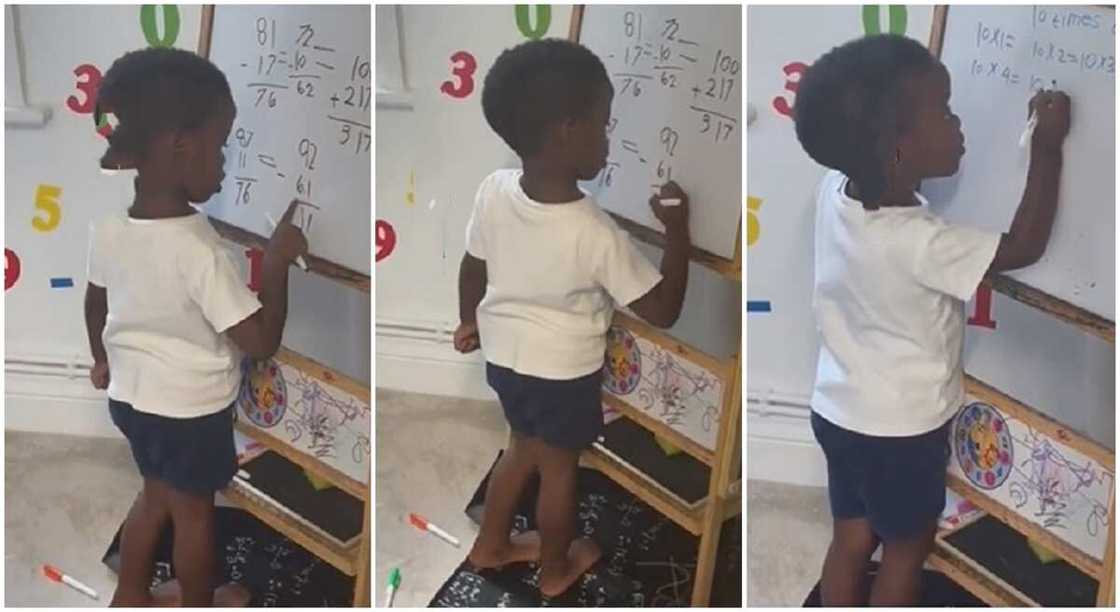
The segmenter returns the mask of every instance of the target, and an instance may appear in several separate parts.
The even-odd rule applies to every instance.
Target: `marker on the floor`
[[[393,604],[395,594],[399,588],[401,581],[401,576],[398,568],[393,568],[390,573],[388,579],[386,591],[386,600],[385,607],[390,608]]]
[[[447,532],[432,524],[425,519],[414,513],[409,513],[409,520],[416,528],[429,532],[452,545],[458,548],[460,544],[459,540]]]
[[[63,573],[52,565],[44,564],[42,570],[45,576],[53,581],[63,583],[95,600],[99,599],[98,594],[92,588],[77,580]]]

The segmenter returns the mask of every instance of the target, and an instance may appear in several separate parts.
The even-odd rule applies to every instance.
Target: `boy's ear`
[[[191,155],[198,145],[198,139],[195,134],[185,130],[178,130],[170,133],[172,153],[177,156],[182,155]]]
[[[560,144],[566,144],[574,138],[577,128],[577,120],[573,118],[569,117],[559,122],[556,129]]]

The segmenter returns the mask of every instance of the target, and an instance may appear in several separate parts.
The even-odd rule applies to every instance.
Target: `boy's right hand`
[[[110,372],[108,362],[97,362],[92,366],[90,373],[90,379],[95,389],[102,390],[106,389],[110,381]]]
[[[299,205],[299,200],[293,200],[275,228],[269,242],[267,249],[270,254],[289,264],[294,261],[300,256],[307,253],[308,247],[307,241],[301,230],[291,222],[295,212]]]
[[[461,323],[454,333],[454,345],[455,349],[462,353],[469,353],[477,350],[480,346],[480,340],[477,323]]]
[[[1060,148],[1069,132],[1071,119],[1071,102],[1069,97],[1065,92],[1056,90],[1043,90],[1036,93],[1029,103],[1030,111],[1034,112],[1037,119],[1037,123],[1033,135],[1033,144],[1054,148]]]
[[[688,235],[689,205],[689,197],[675,181],[669,181],[660,187],[660,193],[651,195],[649,203],[655,217],[665,226],[667,234],[683,235],[686,239]],[[681,203],[671,206],[665,206],[660,203],[660,199],[678,199]]]

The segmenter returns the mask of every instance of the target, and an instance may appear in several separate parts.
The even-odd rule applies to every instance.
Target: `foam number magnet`
[[[871,36],[883,33],[881,27],[881,21],[882,5],[864,5],[862,9],[862,20],[865,34]],[[905,35],[907,23],[907,8],[902,5],[888,5],[888,33],[895,35]]]
[[[550,26],[551,18],[551,5],[534,5],[536,20],[535,28],[530,22],[530,5],[515,5],[515,17],[517,26],[520,32],[527,38],[531,40],[538,40],[546,34]]]
[[[386,221],[378,219],[375,225],[376,243],[375,263],[381,261],[391,255],[395,248],[397,240],[397,236],[393,226]]]
[[[61,220],[61,208],[58,199],[61,194],[61,188],[51,185],[41,184],[36,188],[34,207],[46,214],[45,218],[37,214],[31,221],[33,228],[41,232],[50,232],[57,228]]]
[[[157,25],[157,5],[142,5],[140,13],[140,20],[141,28],[149,45],[153,47],[172,47],[177,39],[180,27],[180,14],[176,5],[159,5],[162,9],[163,35],[159,36],[159,29]]]
[[[102,73],[97,67],[91,64],[81,64],[73,70],[73,74],[78,77],[76,88],[85,97],[82,101],[75,95],[70,95],[66,102],[68,108],[77,114],[89,114],[93,112],[97,93],[102,79]]]
[[[753,246],[759,240],[761,229],[757,214],[762,204],[763,200],[759,198],[748,196],[747,201],[747,247]]]
[[[102,113],[97,122],[96,131],[102,137],[107,139],[113,133],[113,127],[109,120],[110,113]]]
[[[788,99],[782,95],[775,97],[772,103],[774,109],[780,114],[787,117],[792,117],[794,98],[799,87],[800,80],[809,66],[802,62],[792,62],[785,65],[782,69],[787,77],[784,87],[791,95]]]
[[[992,317],[992,290],[990,286],[985,285],[981,285],[977,290],[974,301],[974,313],[967,321],[968,325],[977,327],[981,327],[993,330],[997,329],[997,323]]]
[[[477,63],[473,55],[465,51],[459,51],[451,56],[452,68],[452,75],[458,79],[457,84],[449,80],[442,83],[440,91],[454,98],[463,99],[470,95],[474,89],[474,75],[477,68]]]
[[[5,291],[9,290],[16,284],[20,277],[21,273],[21,263],[20,259],[15,252],[10,249],[4,248],[5,258]]]

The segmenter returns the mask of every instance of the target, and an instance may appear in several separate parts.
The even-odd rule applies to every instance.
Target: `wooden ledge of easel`
[[[597,443],[581,454],[580,463],[585,466],[596,469],[695,536],[702,535],[704,513],[711,499],[710,494],[691,504],[673,493],[651,477],[622,460],[601,445]],[[720,500],[720,521],[738,514],[741,510],[741,498],[729,487],[728,496]]]
[[[669,518],[693,535],[700,536],[703,510],[708,502],[708,497],[703,498],[691,506],[649,477],[601,449],[600,445],[596,444],[581,454],[580,464],[598,470],[662,514]]]
[[[274,358],[304,372],[327,384],[337,387],[354,396],[368,405],[371,399],[371,394],[369,386],[315,360],[281,346]]]
[[[1115,344],[1115,322],[1096,314],[1002,274],[994,274],[986,277],[983,284],[1014,300],[1033,307],[1075,326],[1112,344]]]
[[[360,553],[363,547],[361,542],[362,538],[368,537],[368,533],[363,533],[358,542],[348,547],[341,547],[277,508],[273,504],[257,498],[250,492],[242,490],[235,480],[222,492],[225,497],[286,537],[349,576],[356,576],[361,565]]]
[[[1026,422],[1032,427],[1086,455],[1109,470],[1114,471],[1115,460],[1112,451],[1071,430],[1057,421],[1045,415],[990,385],[966,373],[965,378],[965,392],[985,402]]]
[[[720,359],[673,337],[665,330],[659,329],[621,311],[616,311],[612,324],[627,330],[642,338],[650,341],[682,358],[693,362],[716,375],[724,385],[726,389],[730,387],[733,378],[737,372],[738,360],[738,355],[733,355],[725,359]]]
[[[319,477],[328,481],[353,497],[363,500],[368,497],[370,487],[335,468],[308,454],[295,449],[288,443],[254,426],[239,420],[235,425],[236,430],[258,442],[267,448],[281,455],[286,459]]]
[[[932,568],[942,573],[991,606],[1017,607],[1036,606],[1039,605],[1011,587],[971,560],[961,554],[943,541],[938,540],[927,561]]]
[[[949,473],[947,477],[949,489],[967,499],[978,507],[1024,536],[1039,543],[1079,570],[1099,581],[1103,578],[1104,567],[1102,563],[1017,514],[1010,509],[986,496],[968,483]]]
[[[371,277],[356,271],[313,255],[308,254],[304,258],[308,265],[308,271],[328,278],[368,294],[371,290]],[[264,250],[268,243],[268,239],[210,216],[210,221],[216,230],[223,238],[247,247]]]
[[[646,430],[664,439],[710,468],[714,466],[715,460],[714,451],[708,449],[663,422],[649,416],[639,409],[630,405],[621,399],[604,391],[602,397],[603,402],[626,418],[630,419]]]
[[[689,259],[716,272],[731,281],[740,282],[742,275],[741,240],[737,238],[734,258],[730,260],[695,246],[692,246],[689,252]],[[612,212],[607,211],[611,217],[625,230],[640,241],[664,249],[666,245],[665,235],[654,229],[642,225]]]

